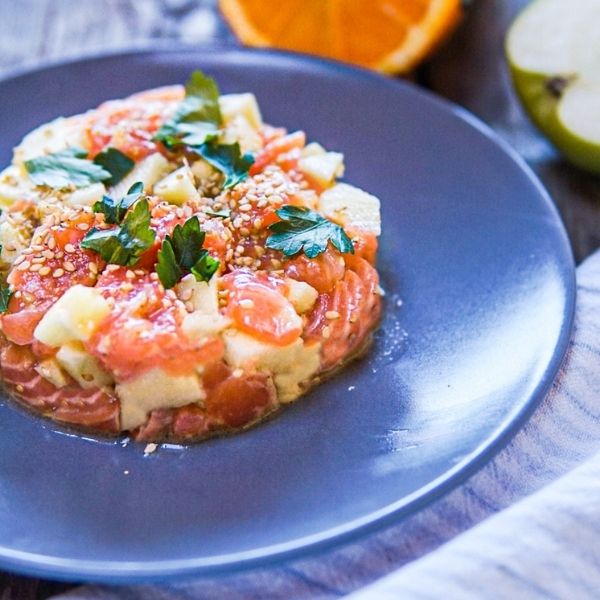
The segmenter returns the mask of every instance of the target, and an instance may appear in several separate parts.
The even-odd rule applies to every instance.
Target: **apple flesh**
[[[506,52],[516,92],[534,123],[573,164],[591,172],[600,173],[600,37],[599,33],[600,13],[600,0],[534,0],[517,18],[509,30],[506,41]]]

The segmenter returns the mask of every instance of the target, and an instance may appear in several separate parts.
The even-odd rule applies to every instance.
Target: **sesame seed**
[[[42,265],[38,263],[36,264],[32,264],[30,268],[29,267],[29,271],[34,272],[35,272],[39,271],[42,267]]]
[[[143,276],[145,274],[144,270],[140,269],[137,269],[134,271],[136,275],[141,276]]]
[[[41,255],[48,259],[51,259],[55,258],[55,253],[49,250],[44,250]]]
[[[115,264],[110,264],[106,266],[106,271],[111,272],[113,272],[119,270],[120,266]]]
[[[133,271],[128,269],[125,275],[127,279],[135,279],[135,275]]]
[[[54,278],[58,278],[64,275],[65,271],[61,268],[57,268],[53,273],[52,275]]]
[[[325,326],[322,331],[322,336],[324,339],[328,339],[330,336],[331,332],[329,326]]]
[[[16,390],[20,393],[21,393],[25,390],[24,389],[23,385],[19,384],[16,386]]]
[[[340,318],[340,314],[339,312],[334,310],[330,310],[325,313],[325,317],[329,320],[334,320]]]
[[[250,204],[246,203],[239,205],[238,210],[241,212],[247,212],[251,210],[252,208]]]
[[[125,292],[128,292],[133,290],[133,286],[131,283],[127,282],[121,284],[120,289]]]
[[[244,236],[248,236],[250,235],[250,231],[249,229],[245,227],[241,227],[239,231],[240,231],[240,234]]]
[[[250,299],[243,299],[239,301],[239,304],[242,308],[247,309],[251,309],[255,307],[254,302]]]
[[[271,261],[270,260],[272,266],[276,269],[277,269],[281,268],[282,264],[278,259],[272,258]]]
[[[68,253],[74,253],[76,250],[75,246],[72,244],[69,243],[64,246],[64,251]],[[47,246],[51,247],[49,242]]]
[[[49,236],[47,241],[47,245],[49,249],[53,250],[56,246],[56,241],[54,237],[53,236]],[[74,251],[74,247],[70,244],[67,244],[67,246],[69,246],[73,247],[73,251]],[[66,246],[65,249],[66,251]]]
[[[89,224],[85,223],[79,223],[77,226],[78,229],[82,231],[86,231],[90,228]]]
[[[22,263],[25,259],[25,257],[24,256],[20,256],[14,261],[14,265],[17,266]]]
[[[153,272],[150,275],[150,279],[153,281],[157,281],[159,278],[157,273]]]
[[[64,256],[64,252],[60,251],[59,251],[55,253],[54,257],[58,259],[60,259]]]
[[[235,369],[232,374],[233,377],[238,378],[242,377],[242,376],[244,372],[243,370],[238,368],[239,369]]]
[[[44,266],[40,268],[39,273],[40,276],[44,276],[48,275],[51,271],[50,267],[46,266]]]
[[[65,261],[62,263],[62,267],[63,267],[65,271],[72,272],[76,271],[75,270],[75,267],[73,263],[69,261]]]
[[[34,244],[36,245],[32,245],[31,248],[34,252],[40,252],[44,250],[44,246],[39,244]]]
[[[94,262],[90,262],[88,265],[88,267],[89,271],[93,274],[97,274],[98,272],[98,265]]]
[[[20,271],[26,271],[30,268],[31,264],[29,261],[25,261],[18,265],[17,270]]]
[[[257,230],[262,228],[263,223],[261,218],[257,218],[253,221],[253,225],[256,230],[257,228]]]

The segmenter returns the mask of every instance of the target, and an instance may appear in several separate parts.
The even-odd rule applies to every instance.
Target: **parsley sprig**
[[[13,293],[10,288],[3,279],[0,279],[0,313],[4,313],[8,310],[8,306]],[[2,250],[2,246],[0,243],[0,253]]]
[[[126,266],[132,266],[136,264],[143,252],[150,248],[154,242],[157,233],[150,226],[151,215],[147,199],[143,198],[137,202],[132,210],[128,212],[120,225],[114,228],[103,230],[94,228],[88,232],[81,242],[81,247],[95,251],[108,263]]]
[[[106,224],[120,224],[128,210],[142,196],[144,189],[144,184],[141,182],[136,182],[130,188],[125,196],[119,200],[115,200],[104,194],[102,200],[96,202],[93,206],[94,212],[104,214]]]
[[[111,177],[103,182],[108,186],[114,186],[124,179],[125,176],[133,169],[135,162],[125,154],[113,147],[110,147],[103,150],[96,155],[93,162],[103,168],[110,173]]]
[[[287,256],[293,256],[302,251],[309,258],[314,258],[325,251],[329,242],[342,253],[354,253],[352,242],[341,226],[325,218],[318,213],[307,208],[290,205],[284,205],[275,212],[281,220],[273,224],[268,228],[274,233],[266,239],[266,247],[281,251]]]
[[[219,261],[210,256],[207,250],[202,247],[205,239],[205,232],[200,229],[198,217],[193,216],[183,224],[175,227],[171,236],[167,235],[164,239],[158,255],[158,261],[156,267],[156,271],[162,284],[168,289],[172,288],[185,274],[192,273],[197,281],[209,281],[219,267]]]
[[[41,156],[25,161],[24,165],[35,185],[45,186],[57,189],[62,189],[74,186],[78,188],[88,186],[94,183],[104,182],[110,185],[115,185],[133,168],[134,162],[118,150],[114,148],[109,148],[98,154],[93,161],[87,158],[88,153],[85,149],[74,147],[62,151]]]
[[[200,71],[194,71],[185,87],[185,97],[177,109],[173,117],[160,128],[154,139],[160,141],[170,150],[183,148],[198,155],[226,176],[222,188],[228,189],[245,179],[255,159],[250,153],[242,154],[238,143],[223,144],[218,141],[222,131],[223,121],[219,106],[219,90],[215,81]]]
[[[216,81],[198,70],[193,72],[185,86],[185,97],[178,107],[173,117],[166,122],[155,135],[155,139],[162,142],[171,149],[181,144],[194,145],[202,144],[211,138],[218,136],[222,120],[218,101],[219,97],[219,90]]]

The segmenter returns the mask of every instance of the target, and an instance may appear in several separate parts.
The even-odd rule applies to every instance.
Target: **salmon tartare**
[[[250,427],[305,393],[312,385],[366,349],[381,314],[381,290],[375,265],[380,223],[378,198],[339,179],[344,173],[343,155],[306,140],[305,133],[264,124],[256,98],[252,93],[221,94],[214,79],[196,70],[185,86],[162,87],[107,102],[85,113],[55,120],[30,132],[15,149],[12,164],[0,173],[0,373],[7,393],[36,414],[82,430],[113,435],[126,434],[136,440],[189,442]]]

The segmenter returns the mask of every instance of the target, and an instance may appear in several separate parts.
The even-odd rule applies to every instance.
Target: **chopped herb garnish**
[[[219,105],[219,90],[215,81],[200,71],[194,71],[185,87],[185,97],[178,107],[173,117],[164,124],[155,135],[155,139],[164,143],[169,149],[181,144],[201,144],[208,140],[217,138],[222,121]]]
[[[101,201],[97,201],[93,206],[94,213],[103,213],[107,224],[120,224],[128,210],[141,196],[144,190],[144,186],[142,182],[137,182],[130,187],[126,196],[119,200],[115,200],[105,195]]]
[[[219,218],[223,218],[224,219],[229,218],[231,214],[231,210],[228,208],[224,208],[218,211],[208,210],[204,210],[205,214],[211,217]]]
[[[8,309],[8,305],[12,296],[12,292],[9,287],[4,281],[0,280],[0,313],[5,313]],[[2,244],[0,244],[0,254],[2,250]]]
[[[135,162],[122,152],[115,148],[110,147],[103,150],[95,156],[93,162],[103,168],[111,174],[110,178],[105,180],[106,185],[113,186],[119,183],[133,169]]]
[[[225,180],[223,186],[224,190],[230,188],[242,181],[248,176],[248,172],[254,161],[253,157],[250,153],[241,154],[240,146],[237,142],[232,144],[220,144],[213,142],[208,142],[197,146],[193,146],[192,149],[211,165],[220,171],[225,175]]]
[[[81,247],[96,251],[107,263],[128,266],[135,265],[142,253],[153,245],[157,232],[150,228],[150,220],[151,216],[148,201],[144,198],[138,202],[133,209],[126,216],[120,226],[106,230],[101,230],[94,228],[84,237],[81,243]]]
[[[221,145],[218,141],[222,124],[222,118],[219,107],[219,90],[216,82],[199,71],[195,71],[186,85],[186,93],[174,116],[161,127],[154,138],[172,150],[180,146],[196,153],[225,175],[224,189],[231,188],[248,176],[248,170],[255,160],[251,154],[242,155],[238,143]]]
[[[184,224],[175,227],[171,236],[167,235],[164,239],[158,255],[158,261],[156,267],[156,271],[162,284],[168,289],[172,288],[182,277],[189,273],[193,274],[197,281],[208,281],[219,267],[219,261],[210,256],[207,250],[202,247],[205,237],[205,232],[200,229],[198,218],[194,216],[187,220]]]
[[[79,148],[70,148],[59,152],[46,155],[25,161],[25,167],[35,184],[59,189],[69,187],[73,185],[77,187],[85,187],[91,184],[109,180],[113,175],[102,166],[91,161],[86,158],[88,154],[86,150]]]
[[[291,205],[286,205],[275,211],[281,220],[273,224],[268,228],[274,233],[266,240],[266,247],[273,249],[280,250],[287,256],[294,256],[302,250],[308,258],[314,258],[325,251],[329,242],[342,253],[354,253],[354,249],[351,241],[341,226],[323,217],[318,213],[303,207],[299,207]]]
[[[8,285],[0,283],[0,313],[4,313],[8,310],[8,306],[13,293]]]

